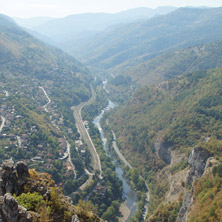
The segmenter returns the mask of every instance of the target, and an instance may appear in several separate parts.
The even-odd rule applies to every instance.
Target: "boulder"
[[[15,166],[18,176],[21,177],[25,175],[26,177],[28,174],[28,168],[26,164],[24,162],[20,161],[15,165],[17,166]]]
[[[19,213],[18,208],[18,204],[16,200],[10,193],[6,193],[4,196],[2,208],[2,212],[4,216],[7,220],[7,222],[17,222],[18,220]]]

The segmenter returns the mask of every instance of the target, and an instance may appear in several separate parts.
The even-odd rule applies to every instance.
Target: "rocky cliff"
[[[55,185],[50,175],[44,173],[40,174],[33,170],[28,170],[27,165],[23,162],[19,162],[15,164],[12,160],[6,160],[0,168],[0,222],[37,222],[54,221],[58,222],[62,221],[73,222],[100,222],[99,217],[92,212],[72,205],[69,201]],[[34,198],[29,199],[33,194],[39,199],[34,204]],[[20,201],[22,205],[18,205]],[[23,205],[28,206],[27,209]]]
[[[183,199],[182,206],[180,209],[176,222],[183,222],[187,221],[188,211],[191,204],[193,200],[193,192],[192,194],[193,188],[193,182],[198,180],[203,174],[205,170],[207,162],[207,161],[212,155],[209,151],[201,147],[197,147],[199,146],[193,148],[188,160],[188,162],[190,166],[190,170],[188,171],[187,178],[187,183],[190,187],[191,185],[191,191],[189,191],[185,192]]]

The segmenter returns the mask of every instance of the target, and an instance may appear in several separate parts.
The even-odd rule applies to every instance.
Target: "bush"
[[[28,210],[32,210],[33,211],[37,209],[41,206],[45,204],[45,201],[44,201],[42,196],[38,193],[36,192],[32,193],[28,192],[30,193],[23,193],[19,196],[14,195],[14,196],[16,199],[19,205],[23,206],[24,207]]]

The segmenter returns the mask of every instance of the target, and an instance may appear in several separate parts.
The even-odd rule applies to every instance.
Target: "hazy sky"
[[[213,6],[215,7],[222,6],[222,0],[0,0],[0,6],[1,4],[0,13],[8,15],[12,17],[25,17],[42,16],[59,17],[63,17],[70,14],[74,14],[92,12],[108,12],[112,13],[132,8],[141,7],[146,7],[155,8],[159,6],[178,6],[176,7],[185,6]]]

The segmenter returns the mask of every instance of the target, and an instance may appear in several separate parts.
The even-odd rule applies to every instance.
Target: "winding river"
[[[101,128],[100,121],[105,112],[115,107],[115,104],[113,103],[109,100],[109,103],[105,109],[94,119],[93,123],[95,124],[99,131],[102,139],[103,144],[103,148],[105,149],[107,156],[109,156],[112,160],[116,168],[116,173],[118,178],[122,181],[123,185],[123,195],[122,197],[125,201],[126,199],[126,205],[130,212],[130,215],[124,221],[124,222],[128,222],[130,217],[134,215],[136,212],[138,208],[137,205],[137,198],[136,193],[128,184],[126,180],[123,176],[123,170],[122,170],[117,162],[117,160],[108,152],[107,147],[107,139],[105,138],[103,129]]]

